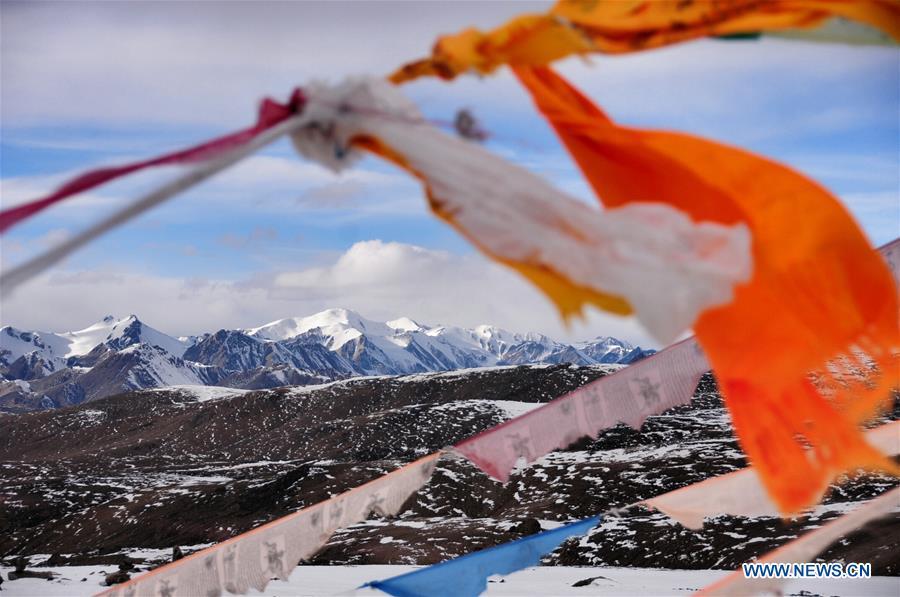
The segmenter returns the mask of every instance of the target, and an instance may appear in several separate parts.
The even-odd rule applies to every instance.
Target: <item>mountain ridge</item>
[[[362,376],[401,375],[507,365],[571,363],[577,365],[628,364],[653,353],[607,335],[569,345],[538,333],[514,333],[488,324],[472,328],[423,324],[405,316],[383,322],[368,319],[349,309],[330,309],[304,317],[288,317],[250,328],[223,329],[194,336],[176,338],[151,327],[132,314],[123,318],[108,316],[82,330],[58,333],[20,330],[10,326],[0,327],[0,411],[16,412],[68,406],[122,392],[174,385],[222,386],[243,389],[261,389],[292,385],[305,385]]]

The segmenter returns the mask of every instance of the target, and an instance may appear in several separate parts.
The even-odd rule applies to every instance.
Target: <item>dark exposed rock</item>
[[[40,571],[28,570],[29,560],[23,557],[19,557],[14,560],[14,570],[8,573],[8,577],[10,581],[13,581],[26,578],[39,578],[47,580],[51,580],[56,576],[54,573],[47,571]]]
[[[606,577],[602,576],[596,576],[577,581],[570,586],[575,587],[579,587],[590,586],[594,581],[599,580],[610,580]]]
[[[106,575],[104,581],[105,585],[110,586],[121,583],[126,582],[130,579],[130,575],[127,571],[120,570]]]

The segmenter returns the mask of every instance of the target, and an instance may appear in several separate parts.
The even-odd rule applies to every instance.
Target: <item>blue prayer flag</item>
[[[362,586],[371,586],[396,597],[436,597],[440,596],[475,597],[487,589],[487,578],[495,574],[504,575],[538,564],[541,558],[555,549],[569,537],[586,533],[602,519],[599,515],[497,546],[472,553],[382,581],[372,581]]]

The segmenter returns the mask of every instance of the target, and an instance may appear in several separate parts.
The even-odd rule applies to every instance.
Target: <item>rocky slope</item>
[[[539,334],[516,334],[486,325],[471,329],[445,326],[425,326],[406,318],[385,322],[372,321],[346,309],[331,309],[308,317],[283,319],[256,328],[219,331],[195,337],[173,338],[145,324],[134,315],[121,319],[110,317],[78,332],[54,333],[23,331],[10,327],[0,328],[0,411],[20,412],[74,405],[133,390],[178,385],[210,385],[248,389],[258,389],[310,384],[359,376],[406,374],[489,366],[546,363],[571,363],[581,365],[632,362],[652,353],[611,337],[601,337],[572,346]]]
[[[34,563],[116,563],[128,556],[145,566],[166,558],[173,547],[194,548],[221,540],[358,484],[408,461],[496,424],[606,373],[611,366],[545,366],[507,367],[393,377],[351,379],[320,386],[249,391],[197,386],[134,392],[74,407],[20,415],[0,414],[0,561],[28,555]],[[337,533],[312,563],[427,563],[494,545],[745,466],[711,378],[703,380],[692,405],[649,419],[640,432],[623,427],[549,456],[515,474],[505,487],[462,460],[442,460],[429,484],[410,500],[397,520],[373,519]],[[812,516],[793,521],[721,517],[694,533],[656,513],[638,508],[607,519],[584,538],[570,540],[546,560],[549,564],[634,566],[690,569],[733,568],[896,484],[896,479],[872,476],[835,489]],[[825,554],[824,560],[872,561],[874,574],[900,575],[900,514],[851,536]]]

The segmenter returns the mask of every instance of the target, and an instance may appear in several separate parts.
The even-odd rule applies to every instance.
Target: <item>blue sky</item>
[[[301,159],[283,142],[220,177],[109,235],[3,301],[2,324],[57,330],[83,327],[107,313],[136,313],[161,330],[178,335],[254,324],[342,305],[379,320],[404,315],[428,322],[467,325],[492,323],[519,331],[536,330],[571,339],[610,334],[651,343],[634,321],[595,314],[571,329],[564,329],[547,302],[518,278],[481,258],[462,239],[428,213],[418,184],[391,167],[369,158],[350,174],[339,178]],[[472,25],[490,27],[517,13],[544,8],[548,3],[199,3],[3,2],[2,7],[2,62],[0,96],[0,198],[5,206],[35,197],[84,168],[149,156],[245,126],[253,120],[257,100],[266,94],[284,98],[307,79],[385,73],[427,51],[437,34]],[[784,161],[824,184],[845,202],[877,245],[900,235],[900,74],[898,50],[764,40],[748,42],[703,41],[637,55],[567,60],[559,69],[619,121],[637,126],[681,130],[720,140]],[[492,134],[488,147],[587,201],[594,201],[577,172],[508,72],[490,78],[417,82],[406,89],[428,116],[447,121],[459,107],[469,107]],[[105,186],[16,228],[1,240],[4,268],[56,242],[173,173],[163,170]]]

